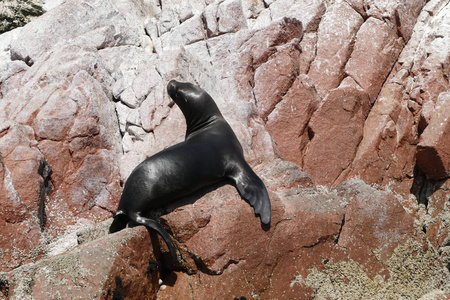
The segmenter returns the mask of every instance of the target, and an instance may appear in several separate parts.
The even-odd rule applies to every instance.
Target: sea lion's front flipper
[[[250,203],[253,207],[256,214],[260,215],[261,221],[264,224],[269,224],[271,219],[271,205],[267,190],[263,182],[253,171],[246,162],[244,166],[235,167],[230,177],[234,182],[237,189],[241,196]]]

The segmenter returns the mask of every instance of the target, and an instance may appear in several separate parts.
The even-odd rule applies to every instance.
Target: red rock
[[[405,179],[406,175],[413,177],[415,148],[415,144],[414,118],[408,108],[406,102],[402,104],[402,86],[395,84],[388,84],[383,89],[379,96],[377,101],[370,112],[364,125],[364,129],[363,138],[360,143],[349,173],[346,174],[347,178],[358,177],[368,183],[374,183],[386,185],[393,180]],[[403,187],[403,193],[409,187]],[[411,182],[407,183],[410,187]]]
[[[349,0],[348,3],[359,13],[366,18],[369,17],[374,17],[378,19],[383,19],[390,27],[395,29],[407,42],[411,36],[416,19],[418,15],[421,11],[425,3],[423,0],[419,0],[400,2],[386,2],[382,3],[372,0]]]
[[[244,48],[242,48],[242,53],[244,57],[250,54],[252,64],[255,68],[259,66],[263,63],[269,60],[269,57],[276,52],[276,47],[287,44],[294,39],[301,39],[303,32],[302,23],[294,18],[287,18],[285,17],[265,28],[257,31],[250,38],[245,40]],[[255,45],[259,45],[261,47],[255,47]],[[290,49],[286,49],[287,52]]]
[[[114,210],[117,204],[119,195],[119,171],[117,159],[118,139],[117,122],[114,122],[114,108],[107,98],[101,87],[87,72],[82,71],[75,75],[70,85],[65,92],[73,101],[79,111],[73,121],[68,119],[69,128],[63,136],[55,137],[55,141],[48,141],[45,134],[41,136],[42,150],[52,166],[52,179],[56,190],[49,198],[46,204],[48,212],[47,226],[53,230],[59,230],[70,224],[76,223],[80,213],[90,212],[91,218],[95,216],[96,210],[98,220],[103,220],[109,216],[109,211]],[[39,113],[34,124],[41,122]],[[103,212],[92,208],[95,206],[103,208]],[[65,202],[62,207],[61,199]]]
[[[414,226],[414,220],[402,207],[392,194],[385,192],[374,192],[369,188],[362,186],[354,196],[354,200],[350,202],[346,210],[344,224],[339,237],[338,246],[344,248],[353,260],[363,265],[368,266],[369,274],[384,273],[384,265],[393,254],[396,247],[405,243],[409,239],[413,238],[415,234]],[[377,253],[374,253],[372,249],[377,249]]]
[[[310,141],[307,152],[305,154],[303,164],[303,168],[311,177],[316,184],[333,184],[349,166],[355,155],[359,144],[363,137],[363,125],[368,114],[370,102],[367,94],[350,78],[346,78],[339,87],[329,92],[319,109],[313,115],[308,128]],[[323,162],[332,160],[334,164],[328,164]]]
[[[277,104],[275,108],[268,117],[266,127],[271,135],[276,147],[280,153],[281,157],[285,159],[296,163],[302,165],[303,156],[308,142],[309,142],[307,125],[313,113],[316,109],[319,102],[319,98],[316,93],[311,81],[305,74],[297,78],[281,101]]]
[[[43,139],[55,140],[57,141],[63,139],[67,134],[68,130],[72,127],[77,110],[77,105],[75,101],[69,99],[57,92],[52,94],[44,106],[39,111],[34,122],[33,126],[36,130],[36,134]]]
[[[276,53],[271,56],[269,60],[258,67],[255,72],[255,76],[254,93],[259,114],[262,118],[266,118],[273,110],[275,106],[282,98],[291,87],[298,72],[298,64],[299,54],[298,41],[294,40],[291,44],[285,47],[278,48]]]
[[[258,219],[253,216],[252,209],[238,197],[228,198],[232,187],[223,187],[198,200],[191,206],[185,206],[164,217],[172,228],[184,228],[180,245],[183,255],[193,257],[199,270],[189,279],[193,288],[192,292],[196,298],[204,298],[207,294],[210,298],[249,297],[253,294],[262,296],[274,290],[279,291],[268,277],[276,266],[291,252],[297,253],[297,249],[306,249],[318,243],[334,242],[334,235],[338,234],[345,205],[337,198],[333,198],[332,203],[325,205],[329,198],[314,196],[298,201],[301,196],[294,194],[282,202],[272,193],[273,216],[272,225],[269,231],[262,230]],[[172,287],[160,292],[161,300],[173,296],[171,292],[179,294],[187,290],[186,279],[182,279]],[[288,284],[296,277],[292,274],[285,272],[271,279]],[[215,208],[204,213],[208,218],[208,222],[197,223],[195,213],[200,216],[204,209],[211,206]],[[188,226],[194,227],[190,234],[186,236]],[[328,226],[316,226],[325,221]],[[281,293],[275,293],[275,297],[281,297]],[[173,235],[178,236],[179,232],[175,230]],[[213,276],[207,274],[219,274]]]
[[[398,37],[395,31],[390,28],[384,22],[374,18],[370,18],[364,22],[356,35],[356,39],[353,52],[345,67],[345,72],[355,80],[369,95],[372,103],[375,100],[391,68],[395,62],[400,52],[404,45],[402,39]]]
[[[371,293],[395,296],[404,293],[410,295],[420,295],[429,290],[427,280],[441,280],[440,267],[434,266],[434,258],[425,242],[416,236],[413,219],[390,192],[379,192],[358,180],[341,185],[330,193],[295,189],[285,190],[281,199],[272,194],[273,216],[271,230],[263,231],[251,213],[251,208],[238,197],[229,198],[232,187],[223,187],[207,195],[191,205],[184,206],[164,217],[172,229],[175,236],[182,235],[178,246],[185,259],[197,261],[186,264],[192,276],[177,272],[167,281],[175,283],[158,292],[158,299],[166,299],[187,293],[196,298],[227,298],[256,296],[262,298],[292,298],[303,294],[305,299],[312,299],[314,294],[321,294],[330,287],[316,276],[341,265],[350,269],[335,268],[337,279],[342,285],[334,288],[333,292],[354,291],[356,296],[364,297]],[[392,284],[404,276],[402,268],[414,268],[419,265],[424,269],[434,269],[438,273],[419,272],[404,286],[380,292],[363,288],[355,291],[351,288],[361,288],[354,280],[370,280],[374,278],[383,278],[383,284]],[[424,283],[418,288],[416,279]],[[327,275],[333,278],[334,274],[331,270]],[[266,165],[266,169],[274,167]]]
[[[1,269],[10,272],[0,274],[0,297],[46,299],[59,294],[75,298],[165,298],[232,299],[239,297],[268,299],[325,298],[341,299],[405,298],[416,299],[436,288],[445,290],[448,279],[448,180],[427,179],[416,166],[416,152],[420,134],[430,142],[437,96],[448,91],[448,16],[450,7],[442,0],[429,1],[419,17],[415,18],[425,0],[378,2],[370,0],[325,1],[231,1],[208,3],[196,1],[184,4],[167,1],[156,3],[128,0],[110,2],[72,0],[18,31],[13,39],[0,35],[0,132],[0,185]],[[110,217],[115,209],[123,182],[133,167],[145,157],[184,139],[184,118],[165,93],[165,83],[173,78],[197,83],[211,94],[241,141],[247,158],[266,184],[272,201],[273,215],[271,228],[261,228],[259,219],[232,186],[221,187],[208,194],[190,198],[171,206],[162,220],[182,256],[181,268],[170,274],[173,265],[163,262],[168,253],[162,240],[153,238],[153,247],[160,243],[164,255],[154,254],[168,269],[162,272],[163,285],[156,296],[159,274],[148,276],[149,258],[154,259],[147,232],[141,227],[106,236],[107,227],[87,233],[74,231],[77,226],[90,226]],[[42,234],[38,217],[37,199],[44,200],[47,223]],[[442,135],[433,146],[443,158]],[[240,18],[230,19],[226,11],[238,9]],[[338,187],[313,186],[313,181]],[[10,128],[3,120],[21,123]],[[366,181],[340,182],[356,177]],[[424,171],[431,164],[422,160]],[[163,46],[178,49],[163,52]],[[26,204],[15,201],[23,195]],[[355,35],[362,18],[366,21]],[[225,8],[216,19],[219,6]],[[14,194],[11,183],[19,189]]]
[[[432,116],[428,125],[420,138],[417,150],[417,162],[420,168],[424,171],[426,175],[433,179],[441,179],[450,176],[450,103],[450,93],[442,93],[439,96]]]
[[[311,64],[315,57],[317,45],[317,33],[315,32],[309,32],[304,34],[302,39],[300,43],[300,47],[302,50],[301,54],[300,52],[299,66],[299,74],[307,74],[311,66]]]
[[[45,221],[43,213],[44,202],[46,195],[45,183],[48,178],[49,172],[42,154],[38,149],[31,128],[12,122],[7,122],[0,134],[0,197],[1,201],[0,220],[1,233],[0,240],[0,251],[3,255],[0,271],[10,270],[19,266],[23,263],[35,261],[43,253],[40,240],[40,231]]]

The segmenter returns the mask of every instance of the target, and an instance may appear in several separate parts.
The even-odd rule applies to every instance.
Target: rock
[[[203,30],[204,26],[200,15],[195,15],[178,26],[171,31],[161,36],[161,41],[163,50],[177,49],[181,46],[191,44],[199,41],[204,39],[204,34]]]
[[[247,22],[243,11],[242,4],[241,0],[226,0],[218,5],[217,16],[217,25],[219,34],[235,32],[239,31],[239,30],[247,28]]]
[[[23,27],[0,35],[0,202],[1,250],[0,299],[46,298],[65,294],[70,298],[223,299],[247,298],[276,299],[306,298],[367,299],[430,297],[438,292],[449,293],[449,178],[432,173],[448,172],[445,110],[448,92],[450,7],[445,0],[384,1],[358,0],[339,1],[257,0],[200,1],[68,0]],[[161,221],[175,241],[181,265],[172,263],[164,242],[142,228],[130,228],[109,236],[107,230],[120,198],[121,187],[134,167],[147,157],[184,139],[185,121],[180,109],[167,97],[166,84],[171,79],[196,83],[211,95],[240,140],[246,158],[265,183],[272,201],[272,225],[263,227],[251,208],[230,185],[212,187],[162,209]]]
[[[68,1],[62,6],[58,6],[51,10],[40,18],[35,20],[31,25],[26,26],[22,29],[19,37],[13,44],[11,48],[11,55],[12,59],[19,59],[25,61],[28,65],[32,65],[43,54],[50,50],[55,46],[65,45],[69,42],[74,44],[81,45],[85,44],[86,38],[77,38],[83,35],[93,31],[97,33],[98,29],[113,23],[115,33],[112,40],[107,43],[114,46],[125,45],[139,45],[141,40],[140,36],[144,30],[139,27],[140,18],[146,11],[150,11],[150,7],[136,3],[127,7],[120,5],[115,5],[114,1],[101,1],[93,0],[83,5],[79,6],[77,1]],[[100,39],[95,47],[100,48],[104,44],[104,40]],[[44,34],[52,31],[51,35]],[[97,22],[92,22],[92,20],[97,20]]]
[[[207,6],[204,11],[202,15],[202,17],[205,27],[206,33],[208,38],[219,35],[218,34],[217,14],[219,3],[220,2],[215,1],[214,2]]]
[[[267,128],[281,156],[285,159],[296,163],[303,166],[302,160],[309,138],[307,125],[313,113],[317,108],[319,102],[319,98],[316,93],[310,79],[304,75],[300,75],[295,81],[280,103],[278,103],[268,117]],[[294,143],[293,139],[297,140]]]
[[[366,18],[370,17],[374,17],[378,19],[384,19],[387,24],[398,32],[398,35],[403,37],[405,41],[409,40],[415,24],[415,20],[420,12],[426,1],[419,0],[404,2],[388,2],[380,3],[370,0],[349,0],[348,3],[359,13]]]
[[[41,207],[45,199],[46,220],[45,225],[54,234],[60,230],[65,230],[66,226],[77,222],[82,214],[97,215],[99,221],[110,216],[110,211],[115,209],[119,188],[119,135],[114,107],[102,86],[94,77],[97,54],[94,50],[81,48],[77,46],[66,46],[46,54],[45,60],[36,62],[20,79],[25,83],[22,87],[18,81],[5,96],[2,102],[2,113],[7,118],[25,124],[29,124],[33,128],[39,153],[45,157],[45,162],[51,166],[51,182],[54,188],[47,199],[42,194]],[[70,58],[71,63],[58,68],[53,67]],[[17,99],[27,99],[24,101],[17,101]],[[20,95],[15,94],[20,89]]]
[[[242,29],[247,29],[247,19],[244,14],[243,8],[243,4],[241,0],[227,0],[221,2],[219,1],[215,1],[205,8],[202,18],[203,18],[208,37],[213,37],[221,34],[230,33],[236,32]]]
[[[366,92],[361,89],[355,81],[348,77],[343,81],[339,87],[330,91],[320,107],[314,114],[309,122],[308,135],[310,140],[309,147],[303,158],[303,163],[304,169],[311,177],[316,184],[332,185],[350,165],[356,153],[358,147],[363,137],[363,125],[369,112],[370,102],[369,98]],[[331,159],[335,162],[333,165],[323,164],[325,159]]]
[[[41,230],[45,225],[46,221],[44,207],[44,201],[49,188],[49,177],[51,170],[44,156],[38,148],[32,128],[9,121],[3,123],[0,135],[0,196],[2,200],[0,223],[2,230],[2,235],[0,239],[0,248],[3,258],[0,267],[0,271],[10,270],[19,266],[24,263],[32,262],[39,258],[43,252],[40,241]]]
[[[166,299],[192,290],[194,298],[211,297],[249,297],[253,295],[261,298],[280,297],[290,298],[300,294],[312,299],[313,294],[321,295],[344,292],[349,293],[349,298],[390,295],[394,297],[402,293],[409,295],[422,295],[441,282],[442,267],[435,265],[435,253],[424,245],[421,238],[416,236],[413,217],[408,214],[389,192],[379,192],[361,182],[356,181],[346,183],[329,192],[324,191],[289,189],[283,191],[280,199],[272,193],[273,207],[273,225],[268,232],[263,232],[255,223],[255,228],[239,225],[247,218],[252,218],[251,209],[235,197],[227,206],[224,201],[225,188],[221,188],[200,199],[192,206],[178,208],[164,218],[180,239],[180,247],[184,257],[190,257],[185,261],[187,268],[197,275],[187,278],[186,274],[175,272],[176,284],[159,292],[158,299]],[[434,270],[416,273],[412,281],[407,280],[406,286],[401,286],[404,270]],[[251,242],[246,238],[233,239],[252,230]],[[209,203],[214,200],[215,209],[208,210]],[[332,280],[340,284],[332,289]],[[224,285],[219,282],[237,282]],[[326,222],[328,226],[317,225]],[[273,168],[266,165],[265,170]],[[237,215],[230,211],[243,213]],[[215,234],[209,231],[219,230]],[[243,214],[247,209],[250,214]],[[192,258],[196,263],[189,262]]]
[[[370,112],[365,123],[363,137],[353,161],[352,169],[348,176],[361,176],[365,181],[375,183],[386,184],[391,180],[413,176],[413,166],[412,162],[415,154],[413,123],[414,121],[413,116],[407,107],[406,103],[402,104],[398,99],[401,98],[401,86],[394,84],[386,86],[379,95],[379,99]],[[391,162],[395,161],[395,164],[391,164]]]
[[[399,61],[394,67],[370,113],[365,124],[363,137],[350,172],[348,178],[357,176],[370,183],[388,184],[390,182],[397,182],[392,187],[404,195],[409,194],[413,182],[416,151],[420,133],[427,127],[426,115],[430,116],[434,108],[434,99],[438,99],[440,94],[448,89],[448,84],[443,82],[443,70],[447,68],[444,57],[449,57],[439,49],[447,42],[445,39],[434,42],[436,32],[445,28],[448,21],[443,16],[447,13],[442,10],[443,3],[439,1],[434,1],[427,4],[418,18],[414,33],[399,57]],[[431,65],[439,65],[434,72],[427,72],[429,68],[424,66],[427,59],[425,53],[437,53],[429,56]],[[411,97],[422,109],[416,110],[412,109],[408,101]],[[429,16],[431,11],[436,16],[432,22]]]
[[[150,299],[155,298],[158,286],[159,275],[158,266],[150,244],[150,239],[144,227],[129,230],[125,230],[114,235],[100,237],[96,241],[82,244],[76,248],[63,254],[43,259],[36,263],[27,265],[10,272],[2,274],[2,284],[7,286],[7,296],[11,299],[19,299],[48,297],[52,298],[56,295],[63,295],[72,299],[83,299],[87,298],[98,299],[102,297],[128,299],[135,298]],[[146,264],[139,261],[146,256]],[[141,247],[141,252],[133,250]]]
[[[317,52],[314,62],[312,64],[308,74],[314,81],[318,94],[323,98],[329,90],[337,87],[342,80],[344,75],[343,70],[346,63],[351,53],[351,47],[355,36],[360,27],[364,19],[345,2],[335,3],[335,4],[328,8],[321,21],[318,29]],[[341,15],[346,15],[346,19],[338,19]]]
[[[377,96],[385,79],[398,56],[404,44],[403,40],[396,35],[396,32],[383,22],[374,18],[369,18],[361,27],[356,35],[356,39],[353,51],[345,67],[345,72],[355,80],[360,86],[364,88],[371,98],[373,102]],[[367,57],[371,58],[368,62]]]
[[[287,17],[290,18],[295,18],[301,22],[305,32],[316,31],[322,17],[326,9],[325,5],[322,1],[312,0],[305,1],[283,0],[279,0],[272,3],[269,7],[272,20],[276,20]]]
[[[420,138],[417,151],[417,162],[426,175],[433,179],[441,179],[450,176],[450,153],[447,146],[450,145],[450,138],[448,134],[450,131],[450,93],[441,93],[438,99],[432,116],[428,125]]]
[[[276,105],[291,87],[298,72],[298,63],[299,55],[298,40],[293,40],[292,43],[286,46],[278,48],[276,53],[272,55],[268,61],[262,64],[256,69],[254,77],[255,83],[253,90],[259,115],[265,118],[272,112]]]

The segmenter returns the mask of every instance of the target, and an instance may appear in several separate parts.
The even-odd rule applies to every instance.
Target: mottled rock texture
[[[214,1],[66,0],[23,27],[0,34],[0,299],[235,299],[448,299],[450,291],[450,91],[450,5],[448,0],[379,1],[365,0],[330,1],[308,0],[236,0]],[[232,186],[225,185],[189,197],[164,209],[161,221],[173,237],[181,262],[174,264],[162,239],[138,226],[108,236],[107,229],[119,201],[122,186],[135,166],[147,157],[185,138],[185,117],[165,92],[169,79],[195,82],[211,95],[234,130],[252,167],[267,185],[272,202],[272,225],[264,228]]]

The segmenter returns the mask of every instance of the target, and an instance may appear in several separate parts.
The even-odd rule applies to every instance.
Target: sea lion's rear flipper
[[[163,226],[161,224],[154,220],[149,218],[142,217],[138,217],[134,221],[136,224],[145,226],[149,229],[155,230],[157,233],[161,235],[168,247],[172,257],[174,261],[175,264],[178,260],[176,253],[174,244],[170,236]]]
[[[114,219],[109,229],[109,233],[114,233],[119,231],[125,228],[127,225],[129,221],[129,217],[122,211],[117,211],[115,215],[114,214]]]
[[[264,224],[269,224],[271,219],[271,205],[267,190],[263,182],[253,171],[246,162],[244,167],[239,166],[234,168],[233,173],[230,177],[235,183],[236,188],[242,197],[249,202],[254,209],[255,214],[260,215],[261,221]]]

